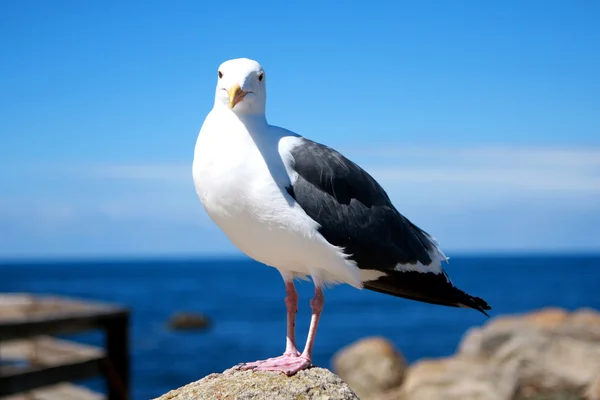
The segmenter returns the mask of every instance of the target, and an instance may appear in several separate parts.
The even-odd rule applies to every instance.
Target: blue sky
[[[237,253],[209,220],[196,197],[191,176],[193,149],[198,130],[212,105],[217,65],[230,58],[249,57],[260,61],[268,72],[268,120],[340,149],[381,181],[402,213],[438,238],[446,252],[565,251],[600,251],[600,63],[600,3],[593,1],[499,1],[323,2],[72,1],[25,1],[0,3],[0,258],[62,257],[103,257]]]

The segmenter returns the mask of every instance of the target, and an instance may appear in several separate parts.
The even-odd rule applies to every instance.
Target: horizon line
[[[125,263],[164,262],[205,261],[250,261],[260,263],[243,254],[235,252],[221,252],[223,253],[189,254],[124,255],[78,255],[18,257],[0,257],[0,266],[15,264],[69,264],[84,263],[88,264],[107,263]],[[600,257],[600,249],[569,249],[551,250],[529,249],[515,249],[511,250],[475,250],[454,252],[448,259],[451,265],[453,259],[460,258],[510,258],[514,257],[525,258],[548,257]]]

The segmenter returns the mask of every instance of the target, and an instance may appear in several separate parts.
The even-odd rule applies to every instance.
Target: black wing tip
[[[466,295],[469,301],[459,303],[464,307],[469,308],[479,311],[487,317],[490,318],[490,315],[486,311],[493,309],[486,301],[481,298],[468,295],[468,294],[464,293],[465,297]]]
[[[487,317],[490,318],[489,314],[485,311],[491,310],[491,306],[484,300],[478,297],[472,296],[457,288],[448,280],[444,274],[426,273],[414,271],[388,271],[386,275],[374,281],[369,281],[364,283],[365,288],[371,290],[394,296],[422,302],[452,307],[469,308],[479,311]]]

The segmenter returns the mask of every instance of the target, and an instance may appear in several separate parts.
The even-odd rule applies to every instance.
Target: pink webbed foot
[[[255,371],[271,371],[282,372],[289,376],[293,375],[300,371],[309,367],[312,365],[310,360],[304,356],[283,355],[283,356],[273,358],[266,360],[249,363],[242,365],[240,369],[251,369]]]
[[[245,370],[250,369],[254,369],[261,365],[268,363],[269,364],[276,363],[285,359],[298,357],[301,353],[297,352],[295,354],[285,353],[281,356],[271,358],[263,360],[254,361],[254,362],[243,363],[239,365],[239,369]]]

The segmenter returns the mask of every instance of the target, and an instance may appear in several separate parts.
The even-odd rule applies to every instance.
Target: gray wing
[[[417,227],[395,209],[384,189],[363,169],[333,149],[302,137],[301,144],[291,150],[293,161],[292,168],[298,175],[298,179],[288,188],[288,192],[310,217],[320,224],[319,232],[332,244],[342,247],[360,269],[392,270],[399,264],[415,264],[419,262],[426,266],[432,263],[431,253],[435,250],[435,245],[427,233]]]

